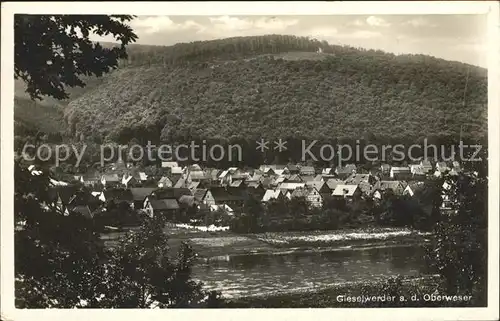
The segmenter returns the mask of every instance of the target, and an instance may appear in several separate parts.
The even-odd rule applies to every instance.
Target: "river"
[[[427,274],[427,265],[424,261],[422,248],[415,246],[398,246],[390,247],[349,250],[333,250],[318,252],[305,252],[278,254],[262,254],[234,255],[207,261],[203,260],[194,265],[193,276],[204,283],[206,289],[215,290],[220,290],[225,297],[229,298],[234,297],[259,295],[274,292],[291,292],[299,290],[308,290],[324,288],[330,285],[354,281],[375,280],[397,275],[409,276],[417,276],[421,274]]]

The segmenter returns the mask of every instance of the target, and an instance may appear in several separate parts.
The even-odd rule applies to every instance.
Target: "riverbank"
[[[226,300],[222,307],[227,308],[363,308],[386,307],[453,307],[481,306],[472,297],[453,298],[444,296],[446,293],[440,293],[441,281],[438,276],[425,276],[423,277],[390,278],[380,281],[352,282],[335,285],[326,288],[313,290],[302,290],[286,293],[271,293],[264,295],[243,297]]]

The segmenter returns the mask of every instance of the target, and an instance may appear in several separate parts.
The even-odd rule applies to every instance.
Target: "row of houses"
[[[461,170],[457,162],[447,163],[443,162],[432,164],[429,160],[405,167],[396,167],[385,164],[366,173],[358,173],[358,169],[353,163],[341,167],[316,169],[312,166],[288,165],[263,165],[257,170],[247,170],[234,167],[223,170],[213,169],[203,169],[198,165],[181,166],[176,162],[163,162],[162,166],[167,174],[159,176],[149,176],[139,169],[127,165],[121,173],[116,172],[118,166],[114,166],[104,173],[73,176],[75,183],[57,181],[57,192],[53,203],[66,212],[72,209],[90,217],[105,204],[111,201],[129,206],[135,209],[141,209],[150,215],[160,214],[169,215],[183,208],[197,207],[212,210],[223,209],[229,213],[242,206],[247,199],[254,198],[266,203],[274,199],[302,197],[308,200],[310,206],[321,207],[329,198],[340,198],[350,201],[363,198],[382,199],[386,192],[390,190],[396,195],[405,195],[413,196],[420,190],[425,189],[425,179],[434,176],[441,176],[444,172],[457,173]],[[82,190],[74,185],[85,185],[89,195],[84,195]]]

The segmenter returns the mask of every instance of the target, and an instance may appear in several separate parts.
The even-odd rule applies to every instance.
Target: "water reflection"
[[[351,281],[372,280],[399,274],[409,276],[416,276],[427,271],[423,256],[423,250],[418,247],[401,246],[401,247],[382,248],[320,252],[307,252],[280,254],[267,254],[231,256],[226,260],[221,260],[202,262],[196,265],[193,272],[196,278],[204,282],[207,288],[220,290],[227,296],[238,296],[249,295],[278,290],[284,291],[308,288],[321,287],[333,284]]]

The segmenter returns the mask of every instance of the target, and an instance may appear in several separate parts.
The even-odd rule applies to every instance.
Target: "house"
[[[301,181],[304,182],[313,181],[315,180],[315,176],[309,175],[303,175],[305,176],[301,176]]]
[[[182,174],[183,174],[183,170],[182,167],[171,167],[170,169],[170,173],[175,175]]]
[[[237,188],[241,187],[242,188],[247,186],[244,184],[244,180],[236,180],[232,181],[229,185],[231,187],[235,187]]]
[[[340,184],[344,184],[343,180],[332,178],[326,181],[326,183],[328,187],[331,191],[335,190],[336,187]]]
[[[162,176],[158,182],[158,187],[161,188],[165,187],[165,188],[174,186],[173,185],[173,182],[167,176]]]
[[[413,179],[425,179],[427,174],[424,167],[422,165],[418,164],[419,165],[410,165],[411,172],[413,177]]]
[[[221,185],[227,185],[231,184],[233,177],[233,175],[237,174],[239,172],[238,168],[234,167],[231,167],[226,170],[222,171],[218,177]]]
[[[141,181],[135,177],[131,175],[127,174],[124,174],[122,178],[121,183],[126,188],[134,186],[140,185]]]
[[[263,166],[260,166],[259,171],[262,172],[262,175],[267,176],[271,176],[275,175],[275,174],[274,170],[270,167],[265,165],[261,165]]]
[[[275,178],[273,181],[272,185],[277,186],[287,181],[287,177],[283,176],[282,176]]]
[[[268,176],[273,175],[277,175],[290,174],[288,167],[285,165],[261,165],[259,168],[259,169],[264,175]]]
[[[191,190],[191,191],[201,187],[201,185],[202,185],[200,181],[193,181],[189,184],[188,184],[187,188]]]
[[[190,208],[195,206],[196,204],[196,202],[194,196],[187,195],[183,195],[179,198],[178,203],[180,208]]]
[[[150,217],[157,216],[163,216],[168,219],[172,219],[177,211],[179,210],[179,205],[176,199],[153,199],[147,198],[145,202],[145,209],[147,213],[148,213]]]
[[[385,175],[389,175],[390,174],[391,166],[388,164],[381,164],[380,168],[381,174],[385,176]]]
[[[354,173],[345,180],[344,183],[348,185],[358,185],[363,195],[371,195],[373,191],[373,187],[377,180],[374,175],[368,174],[356,174]]]
[[[260,189],[258,188],[263,189],[262,183],[259,181],[248,181],[247,180],[246,185],[249,189]]]
[[[401,181],[380,181],[375,184],[374,189],[374,198],[381,198],[386,191],[391,190],[396,195],[402,195],[404,190],[405,190],[406,184]]]
[[[218,177],[221,172],[221,170],[217,169],[211,169],[210,171],[209,169],[210,175],[213,181],[217,181]]]
[[[195,189],[193,192],[194,199],[197,205],[198,204],[202,204],[204,200],[207,193],[208,189]]]
[[[144,182],[148,180],[148,177],[146,173],[144,172],[138,172],[135,176],[139,181]]]
[[[292,174],[299,174],[300,172],[300,167],[298,165],[294,164],[289,164],[285,167],[287,168],[289,173]]]
[[[167,176],[172,183],[172,187],[176,185],[179,180],[183,179],[182,176],[182,174],[171,174]],[[162,186],[165,187],[169,187],[167,186]]]
[[[427,174],[433,171],[433,166],[430,160],[423,160],[419,163],[423,168],[424,172]]]
[[[288,182],[294,182],[298,183],[303,182],[303,181],[300,175],[296,174],[291,174],[291,175],[287,177],[285,181]]]
[[[162,168],[170,168],[179,167],[179,164],[176,162],[162,162],[161,165]]]
[[[67,206],[70,207],[84,206],[88,206],[91,211],[95,210],[102,205],[102,202],[96,197],[91,193],[86,190],[79,190],[75,192],[74,192],[67,202]]]
[[[339,179],[345,179],[351,175],[356,172],[356,166],[352,164],[349,164],[343,167],[341,166],[337,166],[336,170],[335,168],[335,173]]]
[[[304,197],[311,206],[316,207],[321,207],[323,204],[323,197],[321,193],[315,188],[311,186],[305,186],[307,187],[295,189],[291,194],[292,199],[293,198],[298,197]]]
[[[311,175],[309,176],[314,176],[315,174],[315,168],[311,166],[302,166],[300,169],[300,175],[306,176]]]
[[[203,171],[200,165],[196,164],[192,164],[192,165],[187,166],[184,168],[184,172],[201,172]]]
[[[203,171],[189,171],[186,175],[186,180],[190,182],[191,181],[197,182],[204,181],[209,181],[211,180],[211,176],[207,175],[208,174]]]
[[[220,205],[224,204],[228,205],[232,207],[234,206],[239,207],[243,206],[244,202],[249,199],[249,195],[245,189],[228,187],[211,187],[207,192],[205,196],[204,203],[208,205]]]
[[[125,203],[129,205],[131,208],[133,205],[133,196],[130,190],[131,189],[115,188],[110,188],[105,190],[100,194],[99,198],[102,202],[107,203],[112,201],[116,204]]]
[[[410,167],[391,167],[390,174],[390,178],[396,180],[406,180],[411,178],[412,176],[411,172]]]
[[[275,175],[282,176],[290,174],[287,168],[283,168],[285,169],[274,169]]]
[[[229,215],[234,215],[234,211],[232,208],[225,204],[221,204],[223,205],[210,205],[209,209],[210,209],[211,212],[221,211]]]
[[[175,183],[174,188],[187,188],[188,184],[186,180],[183,178],[181,178]]]
[[[327,182],[319,181],[312,181],[310,182],[306,182],[306,187],[309,187],[314,188],[321,194],[331,194],[333,190],[329,188],[329,186],[325,183]]]
[[[422,191],[425,187],[425,183],[420,181],[411,181],[413,182],[409,182],[402,194],[404,195],[408,195],[413,197],[416,194]]]
[[[361,191],[357,185],[353,185],[339,184],[332,193],[332,197],[337,198],[342,198],[350,200],[354,200],[360,198],[361,196]]]
[[[304,188],[306,185],[306,183],[291,183],[285,182],[280,184],[279,184],[277,188],[283,190],[291,192],[296,189],[299,188]]]
[[[130,192],[132,193],[133,207],[136,209],[140,209],[144,207],[145,199],[150,195],[157,189],[154,188],[141,187],[137,188],[130,188]]]
[[[266,203],[274,199],[276,200],[280,199],[291,198],[291,195],[285,191],[283,190],[276,189],[276,190],[269,189],[267,190],[266,190],[264,195],[262,198],[262,202]]]
[[[191,195],[192,197],[193,193],[187,188],[163,188],[159,189],[156,189],[151,195],[152,198],[161,199],[165,199],[169,198],[178,200],[181,196],[186,195]]]
[[[105,174],[101,176],[101,184],[106,187],[116,187],[120,185],[121,184],[121,180],[119,176],[116,174]]]
[[[319,174],[315,176],[313,180],[314,181],[323,181],[323,176],[320,174]]]
[[[445,172],[450,170],[450,168],[447,164],[446,162],[439,162],[437,163],[436,164],[436,171],[440,173],[441,174],[445,173]]]
[[[69,212],[73,212],[78,213],[87,218],[92,219],[93,217],[93,213],[87,205],[76,205],[78,206],[68,207]]]
[[[95,173],[88,173],[90,172],[86,173],[81,176],[82,182],[86,187],[92,187],[100,183],[101,181],[101,175],[98,174],[94,172]]]
[[[325,168],[323,169],[322,170],[321,175],[334,175],[335,173],[335,172],[334,168]]]
[[[376,183],[377,179],[373,175],[369,174],[358,174],[354,173],[344,180],[345,184],[350,185],[358,185],[361,183],[366,183],[372,185]]]

